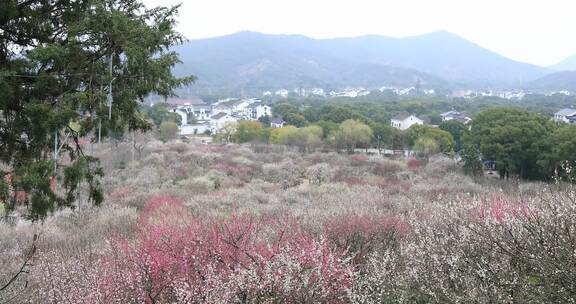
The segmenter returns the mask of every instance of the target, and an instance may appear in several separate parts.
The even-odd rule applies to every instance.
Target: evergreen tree
[[[475,176],[481,176],[483,172],[483,166],[478,148],[471,144],[464,144],[461,154],[462,159],[464,163],[463,168],[466,175]]]
[[[494,108],[483,111],[476,115],[471,127],[470,138],[472,143],[478,147],[483,157],[496,163],[496,168],[502,178],[512,175],[516,175],[524,179],[543,179],[547,177],[545,170],[538,164],[538,160],[549,150],[548,139],[557,128],[551,120],[538,114],[515,108]]]
[[[464,124],[458,121],[454,120],[442,122],[439,126],[440,129],[447,132],[451,134],[454,140],[455,144],[455,151],[460,151],[462,148],[462,140],[465,135],[469,132],[468,127]]]
[[[8,202],[9,208],[14,206],[14,190],[24,191],[33,217],[41,217],[60,206],[73,207],[80,183],[86,182],[89,190],[88,198],[97,205],[104,199],[99,186],[99,178],[103,173],[96,159],[84,153],[80,139],[89,135],[94,139],[100,125],[102,137],[126,130],[146,130],[151,127],[138,110],[138,105],[148,94],[171,95],[174,88],[192,81],[192,77],[178,79],[171,74],[171,69],[178,61],[178,55],[168,49],[183,39],[174,29],[177,7],[146,9],[139,0],[2,0],[0,4],[0,148],[0,161],[8,169],[0,173],[0,201]],[[65,167],[59,163],[54,148],[66,152],[71,162]],[[55,177],[65,189],[66,195],[58,196],[53,189]]]
[[[263,126],[268,128],[269,126],[270,128],[270,121],[271,121],[269,116],[267,115],[265,115],[259,118],[258,119],[258,120]]]

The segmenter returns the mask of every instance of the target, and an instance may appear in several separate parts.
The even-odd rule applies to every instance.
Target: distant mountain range
[[[528,87],[532,89],[543,90],[563,90],[576,91],[576,71],[559,71],[561,72],[552,73],[536,80],[530,83]]]
[[[576,55],[573,55],[554,65],[549,67],[551,69],[557,71],[546,75],[534,81],[530,82],[527,86],[528,88],[538,90],[563,90],[576,91]]]
[[[523,87],[552,72],[550,69],[512,60],[495,53],[448,32],[441,31],[407,38],[394,38],[382,36],[363,36],[354,38],[314,39],[299,35],[271,35],[252,32],[243,32],[221,37],[190,41],[176,48],[183,63],[175,68],[175,74],[194,74],[200,78],[194,86],[202,88],[238,90],[272,90],[281,88],[320,87],[327,89],[349,86],[380,87],[384,85],[411,86],[419,83],[426,88],[490,87],[494,88]]]
[[[552,66],[550,66],[551,69],[559,71],[576,71],[576,55],[573,55],[556,64]]]

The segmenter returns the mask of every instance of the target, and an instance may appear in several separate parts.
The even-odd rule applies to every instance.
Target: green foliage
[[[306,119],[302,115],[295,113],[288,113],[284,118],[287,124],[292,125],[298,127],[302,127],[306,125],[307,123]]]
[[[166,122],[162,122],[159,128],[158,133],[159,139],[165,142],[172,140],[176,138],[179,132],[179,128],[177,124],[173,122],[169,121],[164,121]]]
[[[349,118],[360,120],[372,126],[371,122],[387,124],[392,117],[403,112],[407,112],[423,118],[427,116],[431,124],[441,124],[439,113],[454,110],[472,115],[494,107],[513,107],[520,108],[550,116],[559,109],[573,106],[576,102],[576,96],[567,96],[559,94],[551,96],[532,94],[526,95],[520,104],[517,100],[509,100],[496,97],[481,97],[470,99],[462,99],[449,97],[431,96],[400,96],[374,93],[367,96],[352,98],[341,97],[337,98],[328,98],[312,97],[289,100],[289,104],[285,102],[275,105],[273,110],[278,116],[276,109],[279,105],[293,113],[298,113],[304,116],[309,123],[314,123],[321,120],[332,111],[338,112],[337,107],[351,112],[353,116]]]
[[[265,115],[261,117],[257,120],[263,125],[263,127],[269,128],[270,126],[271,119],[270,118],[268,115]]]
[[[430,157],[428,156],[435,154],[439,152],[439,146],[436,140],[428,137],[421,137],[416,140],[413,149],[415,150],[418,157],[426,160]]]
[[[277,144],[288,144],[289,139],[292,135],[292,134],[296,132],[298,128],[289,125],[281,128],[275,128],[271,130],[270,137],[270,143]]]
[[[276,104],[273,108],[273,110],[274,116],[283,117],[285,118],[288,114],[299,114],[299,110],[294,105],[285,103],[279,103],[281,104]]]
[[[449,133],[453,137],[455,145],[455,151],[460,151],[462,148],[462,142],[463,138],[468,132],[468,127],[464,124],[458,121],[454,120],[442,122],[439,126],[440,129]]]
[[[8,201],[10,198],[9,186],[7,182],[4,178],[3,178],[1,179],[0,180],[0,202],[8,202]],[[0,176],[3,177],[4,177],[7,174],[5,173],[0,171]]]
[[[268,142],[269,133],[265,131],[260,122],[256,121],[240,121],[236,126],[234,134],[232,135],[232,139],[234,142],[243,143],[256,141],[263,142]]]
[[[100,167],[97,159],[89,156],[82,156],[70,166],[66,167],[64,170],[64,187],[70,189],[66,198],[67,204],[71,205],[77,197],[76,194],[80,184],[85,180],[89,187],[88,194],[89,200],[91,200],[96,206],[103,202],[103,195],[100,186],[99,178],[104,175],[102,168]]]
[[[430,123],[430,124],[435,125],[439,125],[442,123],[442,119],[439,113],[435,111],[427,115],[429,119]]]
[[[96,137],[96,129],[101,125],[101,135],[120,138],[125,130],[147,130],[151,127],[139,110],[138,103],[151,93],[169,97],[177,86],[190,83],[194,78],[177,78],[172,75],[171,70],[179,61],[176,53],[170,50],[170,46],[180,42],[183,38],[173,30],[178,7],[146,9],[139,0],[89,0],[75,1],[7,0],[0,2],[0,120],[0,162],[9,165],[16,185],[25,190],[32,217],[39,218],[56,207],[70,204],[80,183],[88,183],[89,198],[97,204],[103,196],[97,189],[100,172],[95,162],[85,156],[78,139],[88,136]],[[62,170],[53,171],[53,150],[56,133],[63,150],[71,161],[69,168],[64,170],[66,191],[65,198],[57,197],[46,181],[62,175]],[[112,117],[108,118],[107,96],[109,83],[112,83]],[[68,135],[70,142],[61,142]]]
[[[346,108],[340,107],[333,107],[330,111],[322,115],[321,118],[322,120],[331,121],[337,123],[341,123],[345,121],[346,120],[354,118],[355,114],[350,110]]]
[[[376,123],[371,125],[371,127],[374,133],[374,137],[373,139],[378,147],[395,147],[394,140],[395,142],[395,137],[399,136],[400,131],[387,124]]]
[[[49,211],[53,211],[57,207],[66,206],[70,206],[71,202],[67,199],[60,198],[56,196],[51,188],[51,177],[54,176],[54,165],[53,161],[36,161],[17,167],[11,179],[11,183],[14,190],[21,193],[24,192],[29,194],[26,198],[26,203],[30,203],[33,211],[31,218],[37,218],[45,216]],[[67,196],[76,189],[68,188]],[[10,210],[14,206],[9,206]]]
[[[421,125],[414,125],[408,129],[407,132],[408,139],[413,147],[419,138],[427,138],[432,139],[436,141],[438,146],[438,152],[451,152],[454,150],[455,144],[454,140],[451,134],[445,131],[435,128],[429,126]]]
[[[371,141],[373,137],[373,132],[371,128],[367,125],[359,121],[350,119],[345,121],[340,124],[340,127],[336,130],[332,136],[332,138],[337,148],[345,148],[349,151],[353,151],[357,146],[362,146],[366,147]]]
[[[501,177],[506,177],[510,175],[517,175],[525,179],[541,179],[546,178],[546,171],[537,162],[546,151],[548,138],[556,128],[551,120],[540,115],[523,110],[512,108],[495,108],[478,113],[472,124],[471,131],[472,143],[478,146],[484,159],[494,160]]]
[[[156,127],[160,127],[160,125],[165,121],[175,122],[178,126],[182,124],[182,117],[175,113],[169,111],[166,104],[158,103],[150,107],[144,107],[143,110],[144,115],[151,120],[152,120]]]
[[[271,143],[295,146],[299,148],[302,151],[313,149],[322,145],[323,131],[321,127],[313,125],[314,126],[310,126],[301,128],[297,128],[293,126],[289,126],[281,128],[272,129],[270,135],[270,141]]]
[[[475,176],[481,176],[483,172],[483,166],[478,148],[471,144],[465,144],[462,149],[461,154],[462,160],[464,164],[463,168],[466,175]]]
[[[322,128],[323,134],[323,138],[325,138],[330,134],[339,128],[339,125],[336,123],[330,121],[326,121],[322,120],[314,123],[314,125],[316,125]]]
[[[547,142],[548,152],[543,154],[538,162],[542,167],[546,169],[549,176],[556,176],[574,181],[576,181],[576,125],[562,125],[549,136]]]

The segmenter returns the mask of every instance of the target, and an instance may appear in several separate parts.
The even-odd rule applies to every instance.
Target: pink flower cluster
[[[153,303],[163,302],[206,303],[251,302],[325,302],[338,303],[344,301],[346,294],[352,283],[352,270],[342,251],[332,250],[324,240],[316,240],[299,229],[295,222],[276,219],[270,216],[234,215],[227,219],[202,221],[190,215],[180,200],[170,197],[157,197],[150,200],[142,214],[139,223],[138,235],[136,241],[118,240],[113,242],[113,253],[104,259],[102,265],[108,270],[99,284],[108,295],[104,298],[119,302],[130,301]]]
[[[350,160],[352,161],[352,165],[359,165],[367,161],[368,159],[368,157],[364,154],[354,154],[350,156]]]
[[[416,170],[422,167],[422,165],[423,165],[421,160],[415,158],[412,158],[408,159],[406,163],[407,163],[408,168],[412,170]]]
[[[135,191],[134,190],[132,187],[128,186],[122,186],[113,190],[110,194],[110,198],[113,199],[121,199],[126,197]]]
[[[471,218],[474,220],[479,220],[484,221],[489,220],[493,220],[500,224],[504,224],[511,219],[529,219],[535,217],[537,214],[529,208],[527,204],[521,201],[516,200],[512,200],[502,195],[498,195],[494,194],[485,202],[481,205],[471,210]]]

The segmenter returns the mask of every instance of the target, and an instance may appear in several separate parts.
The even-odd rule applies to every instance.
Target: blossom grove
[[[285,146],[199,145],[148,139],[141,156],[132,162],[129,144],[103,144],[95,151],[108,173],[103,181],[107,201],[99,208],[79,200],[79,209],[58,211],[41,223],[18,219],[0,222],[0,285],[4,285],[22,265],[32,241],[31,236],[37,234],[34,253],[24,272],[0,294],[3,301],[45,303],[509,303],[574,303],[574,254],[576,219],[576,191],[569,183],[533,183],[464,176],[460,165],[448,158],[433,156],[426,164],[412,159],[393,159],[377,156],[308,152]]]

